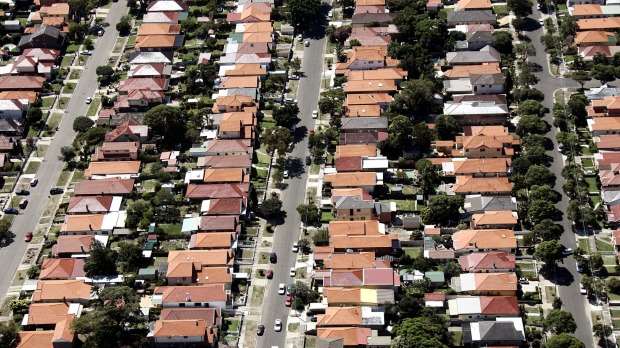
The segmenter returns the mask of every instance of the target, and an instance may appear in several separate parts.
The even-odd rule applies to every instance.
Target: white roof
[[[201,217],[189,217],[191,218],[186,218],[183,220],[181,233],[189,233],[193,231],[197,231],[199,229],[199,225],[201,220]]]
[[[101,230],[104,231],[111,231],[115,228],[121,228],[125,227],[125,220],[127,216],[126,211],[120,211],[118,212],[111,212],[105,215],[102,223]]]
[[[204,180],[204,169],[193,169],[195,170],[188,171],[186,174],[184,182],[188,184],[192,181],[200,181]]]
[[[21,107],[16,104],[14,100],[6,99],[2,100],[0,100],[0,110],[7,111],[22,111]]]
[[[468,297],[464,298],[458,298],[448,301],[449,311],[450,315],[456,315],[477,314],[481,313],[480,298],[478,297]]]
[[[201,206],[200,212],[207,212],[209,210],[210,204],[210,200],[208,199],[202,201]]]
[[[508,114],[508,109],[506,105],[502,104],[499,105],[494,103],[488,102],[464,102],[458,103],[444,104],[444,114],[453,115],[463,115],[496,114]]]
[[[472,86],[469,78],[458,78],[460,79],[447,80],[443,81],[444,88],[446,92],[450,93],[454,93],[471,92],[472,90]]]
[[[523,320],[519,317],[502,317],[500,318],[496,318],[497,323],[498,322],[512,322],[516,330],[521,332],[523,338],[521,339],[525,340],[524,329]]]
[[[184,11],[183,8],[174,1],[164,0],[158,0],[149,10],[148,8],[148,12],[180,12]]]
[[[117,212],[121,210],[121,206],[123,197],[121,196],[114,196],[112,202],[110,209],[110,212]]]
[[[375,157],[363,157],[362,160],[362,169],[387,169],[389,166],[387,157],[379,156]]]
[[[474,276],[476,275],[469,273],[471,274],[461,274],[460,277],[460,287],[461,291],[465,292],[466,291],[472,291],[476,290],[475,278]]]
[[[94,239],[99,242],[104,246],[108,246],[109,236],[105,235],[95,235],[94,238]],[[90,254],[86,254],[87,256]],[[105,221],[105,218],[104,219]]]
[[[130,64],[140,64],[161,63],[172,63],[172,61],[166,57],[163,53],[159,52],[141,52],[133,58],[130,62]]]

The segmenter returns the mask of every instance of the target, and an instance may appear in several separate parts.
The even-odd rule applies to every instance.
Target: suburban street
[[[20,215],[16,216],[10,231],[15,235],[14,240],[10,245],[0,248],[0,262],[3,266],[3,272],[0,272],[0,295],[4,298],[8,291],[12,280],[26,250],[29,244],[24,241],[25,234],[29,231],[34,231],[43,213],[48,200],[49,190],[54,187],[64,166],[64,162],[58,160],[61,147],[71,145],[76,135],[72,128],[73,121],[77,116],[85,115],[88,108],[85,99],[92,96],[97,88],[97,77],[95,71],[97,67],[108,63],[108,59],[118,36],[115,26],[119,19],[129,11],[125,1],[112,2],[107,21],[110,25],[103,36],[97,38],[94,53],[88,60],[72,98],[68,104],[57,131],[36,174],[39,181],[38,185],[32,188],[26,187],[31,193],[28,198],[29,204],[26,209],[20,211]]]
[[[590,321],[589,305],[586,296],[580,294],[579,286],[581,282],[581,274],[577,272],[575,259],[572,255],[565,258],[555,275],[555,279],[549,279],[557,285],[558,295],[563,301],[563,310],[571,312],[577,324],[577,330],[574,335],[587,347],[595,347],[592,331],[592,325]],[[543,36],[543,28],[541,27],[535,30],[525,33],[531,37],[531,42],[536,48],[536,56],[530,56],[528,60],[532,63],[537,63],[542,67],[542,71],[534,74],[539,78],[539,83],[533,87],[538,89],[546,96],[542,103],[549,111],[543,119],[553,125],[553,116],[554,92],[560,88],[579,87],[578,83],[569,78],[561,78],[553,76],[549,70],[548,60],[545,49],[539,38]],[[567,218],[566,213],[569,201],[562,188],[564,181],[561,175],[565,160],[558,150],[558,144],[556,140],[557,128],[552,126],[551,130],[546,136],[552,140],[553,148],[546,153],[554,159],[549,169],[556,175],[557,179],[554,189],[561,194],[561,201],[555,205],[563,214],[563,220],[559,222],[565,231],[560,240],[561,244],[568,248],[576,249],[576,238],[572,226],[572,222]],[[536,20],[540,19],[542,14],[534,6],[532,17]]]
[[[286,213],[284,223],[275,229],[273,251],[277,253],[278,258],[277,263],[269,266],[274,270],[273,279],[269,281],[265,293],[263,305],[263,312],[260,324],[265,325],[265,334],[258,339],[258,347],[286,347],[287,320],[290,309],[284,305],[286,295],[278,295],[278,285],[282,283],[289,284],[294,280],[289,274],[289,269],[295,265],[297,255],[291,251],[292,244],[300,239],[301,229],[301,219],[295,208],[304,202],[308,173],[304,161],[309,152],[307,147],[308,137],[308,132],[314,128],[315,121],[311,116],[313,110],[317,110],[320,85],[322,80],[323,60],[326,42],[324,38],[310,37],[310,46],[304,48],[302,66],[301,70],[304,74],[300,81],[297,96],[300,120],[295,134],[296,146],[288,158],[286,169],[290,172],[291,177],[283,181],[283,190],[280,198],[283,203],[283,209]],[[282,319],[283,327],[281,332],[274,332],[274,323],[276,319]]]

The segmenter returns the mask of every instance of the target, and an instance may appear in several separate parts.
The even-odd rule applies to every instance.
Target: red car
[[[314,135],[315,133],[314,129],[312,130],[310,130],[309,135]]]
[[[272,279],[273,277],[273,270],[268,270],[266,274],[266,278],[268,279]]]
[[[27,234],[25,236],[24,241],[26,242],[30,242],[32,240],[33,234],[32,232],[27,232]]]
[[[291,307],[292,301],[292,296],[288,295],[290,296],[287,296],[285,303],[286,308],[287,307]]]

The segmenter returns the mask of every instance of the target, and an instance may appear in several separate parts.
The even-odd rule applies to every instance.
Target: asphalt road
[[[579,287],[581,280],[581,274],[577,272],[574,256],[565,257],[563,262],[550,280],[558,286],[558,294],[563,302],[563,310],[571,312],[578,326],[574,336],[580,340],[586,347],[595,347],[592,331],[592,324],[590,320],[589,305],[585,295],[580,294]],[[554,93],[557,89],[571,87],[579,87],[578,83],[569,78],[559,78],[550,74],[544,45],[539,41],[544,32],[541,27],[526,33],[536,49],[537,55],[529,57],[529,61],[540,65],[544,69],[536,74],[540,82],[534,87],[540,90],[545,96],[543,105],[551,111],[544,116],[544,120],[553,125],[553,113]],[[557,128],[552,126],[551,131],[545,135],[553,141],[553,148],[546,153],[554,159],[549,168],[557,177],[554,189],[561,194],[562,200],[555,205],[564,214],[562,220],[558,222],[562,225],[565,231],[560,240],[565,247],[576,249],[576,237],[572,227],[572,222],[566,216],[569,199],[564,193],[562,187],[565,181],[560,174],[564,166],[564,160],[558,150],[558,144],[556,140]],[[534,12],[531,17],[535,19],[541,18],[541,13],[534,8]],[[597,84],[592,82],[589,84]]]
[[[258,347],[287,347],[285,342],[287,327],[287,321],[290,309],[284,305],[286,295],[278,295],[278,287],[280,283],[289,284],[293,282],[293,278],[289,274],[290,268],[295,265],[297,255],[291,251],[292,244],[299,240],[302,232],[300,216],[296,210],[297,206],[304,203],[308,168],[305,164],[305,157],[309,155],[307,132],[314,129],[315,120],[311,119],[312,111],[318,109],[317,105],[322,75],[326,40],[320,35],[309,37],[310,46],[304,48],[302,67],[303,76],[300,80],[297,97],[301,120],[297,125],[295,136],[297,145],[288,157],[286,168],[289,172],[291,177],[283,181],[284,185],[280,199],[283,203],[283,209],[286,213],[284,223],[276,227],[274,239],[273,250],[278,256],[277,264],[269,265],[274,271],[273,279],[269,281],[264,298],[263,307],[263,312],[260,324],[265,325],[265,334],[258,339]],[[281,332],[274,332],[274,324],[276,319],[281,319],[283,323],[283,328]]]
[[[0,298],[4,298],[8,290],[28,245],[23,239],[28,231],[34,231],[43,212],[48,199],[50,189],[55,186],[61,172],[64,167],[64,163],[58,160],[61,147],[71,145],[76,134],[72,128],[73,120],[78,116],[86,114],[88,106],[85,102],[86,98],[93,95],[97,87],[97,77],[95,71],[97,67],[108,63],[108,59],[118,36],[115,26],[119,19],[129,11],[125,1],[112,2],[107,21],[110,25],[103,36],[98,38],[95,47],[93,54],[89,59],[75,89],[73,96],[68,104],[59,126],[59,130],[55,135],[37,172],[36,176],[39,180],[38,185],[33,188],[27,187],[31,194],[28,198],[29,204],[26,209],[20,211],[20,215],[16,216],[10,231],[15,235],[14,241],[7,246],[0,248],[0,264],[4,270],[0,274]]]

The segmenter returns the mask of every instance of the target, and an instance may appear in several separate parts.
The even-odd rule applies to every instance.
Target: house
[[[469,214],[482,213],[486,211],[517,211],[516,197],[500,196],[469,195],[465,197],[464,210]]]
[[[243,183],[249,181],[249,175],[246,174],[244,168],[210,168],[204,170],[203,182],[207,184],[214,184],[237,183]]]
[[[371,93],[367,94],[347,94],[345,102],[343,103],[343,107],[349,108],[354,106],[363,105],[375,105],[379,106],[382,110],[386,110],[389,105],[393,99],[393,97],[387,93]]]
[[[446,55],[446,63],[451,66],[464,65],[482,64],[489,63],[497,63],[501,62],[501,55],[496,49],[491,46],[486,46],[477,51],[468,51],[448,52]],[[473,11],[458,11],[456,12],[450,12],[451,13],[469,13]]]
[[[324,177],[324,183],[334,188],[362,188],[371,193],[374,192],[375,186],[383,184],[383,180],[382,173],[366,172],[349,172],[345,173],[340,173],[326,174]]]
[[[194,320],[159,320],[155,321],[154,326],[147,336],[152,338],[156,347],[168,347],[172,345],[188,345],[204,347],[215,347],[217,341],[218,329],[208,326],[206,320],[196,319]]]
[[[48,6],[41,6],[38,12],[36,12],[31,16],[30,21],[35,24],[40,24],[47,19],[55,19],[60,20],[63,22],[68,22],[70,13],[70,7],[68,3],[54,3]]]
[[[366,133],[387,132],[388,125],[388,121],[387,117],[354,117],[350,118],[343,118],[341,121],[342,125],[341,128],[341,132],[346,133]]]
[[[103,162],[90,162],[88,167],[84,173],[85,178],[94,180],[117,177],[125,179],[138,177],[140,172],[141,162],[139,161],[107,161]]]
[[[324,269],[354,269],[377,268],[389,268],[390,264],[389,260],[376,260],[374,252],[360,252],[358,253],[343,253],[341,254],[337,253],[328,255],[330,256],[323,260]]]
[[[379,289],[379,288],[396,290],[400,285],[400,280],[398,275],[391,267],[378,269],[374,268],[364,269],[353,269],[355,270],[346,269],[318,271],[313,275],[313,279],[318,287],[332,287],[336,286],[349,287],[359,287]]]
[[[0,100],[0,118],[2,119],[21,120],[24,114],[30,105],[26,104],[23,104],[21,100],[9,100],[3,99],[5,100]]]
[[[483,178],[463,176],[456,176],[456,183],[453,187],[453,193],[461,195],[479,194],[486,195],[510,195],[513,187],[513,184],[509,182],[508,178],[506,177]]]
[[[198,216],[200,217],[184,218],[181,233],[202,232],[237,232],[237,234],[241,232],[241,227],[237,217],[231,216]]]
[[[499,229],[497,230],[462,230],[453,234],[453,248],[457,254],[462,254],[474,252],[495,251],[499,251],[509,253],[514,253],[517,246],[517,241],[514,232],[506,229]]]
[[[91,298],[91,286],[84,283],[84,280],[40,280],[37,284],[34,292],[32,296],[32,303],[65,302],[87,304]]]
[[[491,1],[489,0],[459,0],[456,6],[456,9],[460,11],[465,11],[486,10],[492,10]]]
[[[459,257],[458,261],[463,271],[471,273],[486,273],[509,272],[513,271],[516,266],[516,258],[514,254],[503,252],[486,252],[484,253],[476,252],[463,255]]]
[[[200,210],[201,215],[226,215],[245,216],[247,213],[247,209],[246,200],[239,198],[229,198],[225,199],[212,199],[204,200],[201,205]]]
[[[374,252],[378,256],[391,255],[394,249],[399,249],[400,244],[396,235],[384,235],[358,236],[360,235],[348,236],[337,235],[330,237],[331,243],[329,244],[333,246],[335,252],[345,252],[350,249],[360,251]]]
[[[247,139],[215,139],[213,140],[209,140],[203,144],[203,146],[196,153],[196,157],[209,156],[218,156],[241,155],[253,154],[253,149],[251,145],[251,140]],[[190,152],[194,150],[190,148]]]
[[[499,63],[488,63],[486,64],[464,65],[459,65],[452,67],[448,70],[443,73],[443,76],[448,79],[453,79],[470,78],[471,75],[482,74],[496,74],[501,73]],[[505,102],[502,104],[506,104]]]
[[[368,344],[368,340],[372,333],[370,328],[350,327],[332,327],[328,328],[318,328],[316,334],[318,339],[342,340],[341,347],[366,347]]]
[[[588,117],[613,117],[620,116],[620,97],[614,96],[607,96],[600,99],[591,101],[591,104],[586,107],[588,113]]]
[[[167,13],[172,12],[178,14],[177,20],[180,21],[187,19],[189,8],[189,6],[181,0],[153,0],[148,4],[147,9],[147,13],[155,13],[160,12]]]
[[[582,31],[578,32],[574,40],[576,45],[582,47],[599,45],[600,46],[614,46],[618,43],[614,33],[605,31],[597,30],[591,31]]]
[[[369,70],[345,70],[345,75],[349,81],[377,80],[392,80],[399,88],[403,80],[407,79],[408,75],[407,71],[401,68],[391,67],[386,68],[381,68]]]
[[[575,4],[569,11],[574,19],[578,20],[582,19],[599,18],[616,17],[620,16],[620,8],[614,5],[583,4]]]
[[[200,250],[223,249],[236,249],[237,241],[237,232],[221,232],[219,233],[197,233],[191,235],[189,244],[187,249],[194,250]]]
[[[222,317],[221,308],[201,308],[197,309],[191,308],[166,308],[161,311],[160,320],[193,320],[198,319],[205,320],[207,326],[212,326],[221,327],[222,323]]]
[[[93,235],[59,235],[56,244],[52,248],[52,256],[60,258],[70,258],[76,255],[84,255],[89,253],[91,245],[95,239]]]
[[[136,122],[130,120],[124,122],[113,130],[105,135],[105,142],[144,142],[148,140],[148,126],[139,124]]]
[[[138,150],[140,146],[140,142],[105,142],[99,147],[95,148],[95,153],[91,157],[91,161],[129,161],[138,159]]]
[[[339,138],[339,144],[342,145],[367,144],[371,144],[375,145],[381,141],[387,139],[388,133],[384,131],[369,133],[371,132],[361,133],[349,133],[341,132]]]
[[[608,58],[613,57],[616,53],[620,52],[620,46],[606,46],[596,45],[594,46],[577,47],[578,52],[585,62],[592,62],[595,56],[602,55]]]
[[[329,307],[325,309],[325,314],[321,314],[317,316],[317,327],[368,327],[372,329],[382,329],[385,324],[385,314],[383,308],[378,308],[355,306],[357,307]]]
[[[134,64],[130,66],[127,77],[130,78],[167,78],[171,76],[172,66],[161,63],[154,63],[152,64]]]
[[[397,93],[398,87],[393,80],[378,79],[376,80],[359,80],[349,81],[343,88],[344,94],[360,93],[365,94],[373,92],[384,93]]]
[[[130,54],[128,63],[131,65],[138,64],[150,64],[159,63],[168,64],[172,64],[173,56],[173,52],[145,52],[135,51]]]
[[[194,286],[160,286],[155,288],[153,295],[153,304],[159,307],[168,308],[198,307],[209,308],[226,308],[230,307],[230,301],[229,296],[226,292],[223,285],[196,285]]]
[[[451,278],[451,288],[457,292],[470,295],[507,296],[516,296],[517,286],[517,278],[515,274],[503,273],[469,273],[465,274],[462,274],[458,277]]]
[[[598,153],[594,154],[594,158],[596,162],[595,165],[598,170],[611,170],[612,166],[620,162],[620,152],[610,151],[603,151]]]
[[[369,306],[378,307],[386,302],[390,303],[394,303],[394,291],[390,289],[378,289],[356,288],[332,287],[325,287],[323,291],[324,302],[330,307],[359,306]]]
[[[593,136],[597,136],[609,134],[620,134],[620,117],[595,117],[587,120],[588,128]]]
[[[389,63],[389,58],[387,55],[387,47],[383,46],[357,46],[352,48],[352,51],[347,53],[347,61],[343,63],[338,63],[336,67],[336,74],[344,74],[346,70],[369,70],[383,68],[393,64],[395,68],[397,64]]]
[[[377,220],[367,220],[363,221],[360,220],[356,221],[330,221],[328,230],[330,236],[334,236],[343,235],[347,236],[358,235],[384,235],[386,232],[386,226]]]
[[[0,91],[41,91],[46,80],[44,77],[38,76],[0,76]]]
[[[228,156],[207,156],[198,158],[197,168],[244,168],[248,174],[250,173],[251,163],[251,156],[247,155],[232,155]]]
[[[29,331],[22,331],[18,332],[17,342],[16,348],[68,348],[73,347],[76,342],[76,337],[75,332],[71,330],[71,325],[75,317],[74,315],[69,315],[63,320],[59,322],[55,325],[53,330]]]
[[[352,28],[351,34],[345,42],[345,47],[351,47],[350,42],[353,40],[357,40],[360,44],[360,45],[365,47],[372,46],[388,46],[392,40],[392,35],[399,33],[394,25],[390,25],[386,27],[356,27]]]
[[[110,212],[117,212],[121,210],[122,196],[75,196],[70,199],[67,209],[67,214],[104,214]]]
[[[447,17],[447,23],[449,27],[458,25],[475,24],[488,24],[495,25],[497,21],[496,15],[490,10],[468,10],[466,11],[454,11],[448,12]]]
[[[85,260],[81,258],[43,258],[39,279],[44,280],[64,280],[75,279],[85,277],[85,273],[84,269]]]
[[[377,220],[382,223],[391,223],[392,215],[396,211],[396,207],[395,203],[386,203],[376,202],[373,200],[366,200],[359,196],[347,196],[343,197],[338,197],[334,201],[334,206],[336,218],[339,221],[372,220]]]
[[[107,234],[112,231],[108,229],[103,230],[104,224],[104,218],[109,215],[99,214],[81,214],[79,215],[66,215],[64,223],[61,226],[60,232],[67,235],[96,234]]]
[[[168,264],[166,275],[167,285],[214,285],[216,284],[224,286],[225,290],[230,290],[233,278],[232,275],[232,269],[229,267],[203,267],[197,262],[173,262]]]
[[[463,334],[463,343],[482,347],[495,346],[521,346],[525,340],[525,333],[521,317],[512,317],[510,318],[496,318],[496,321],[485,321],[466,323],[462,324]]]
[[[128,79],[121,81],[119,87],[119,94],[126,94],[134,90],[147,91],[160,91],[162,92],[168,90],[168,79],[164,78],[128,78]]]
[[[396,13],[355,13],[352,17],[351,23],[353,28],[360,27],[365,27],[371,24],[374,26],[384,26],[388,24],[393,22],[396,16]]]
[[[177,262],[199,262],[203,267],[226,266],[232,266],[234,259],[234,253],[231,249],[223,250],[217,249],[219,250],[184,250],[170,251],[167,258],[168,263]]]
[[[484,30],[482,31],[473,31],[466,33],[466,40],[462,41],[457,41],[456,46],[458,50],[463,49],[472,51],[476,51],[488,45],[495,46],[495,35],[491,32]]]
[[[578,30],[581,31],[595,30],[614,31],[620,29],[620,17],[611,17],[609,18],[601,18],[581,19],[577,20],[576,23]]]
[[[229,112],[252,111],[256,111],[257,105],[254,99],[250,97],[241,95],[232,95],[230,96],[218,97],[215,101],[212,109],[213,113],[225,113]]]
[[[169,12],[149,12],[143,15],[143,24],[153,23],[176,24],[179,22],[179,12],[167,11]]]
[[[23,35],[18,43],[18,47],[22,49],[33,48],[42,48],[63,49],[65,37],[61,30],[53,26],[46,25],[38,28],[31,34]]]
[[[135,47],[138,51],[144,52],[173,51],[183,46],[184,39],[184,35],[146,35],[144,36],[137,36]]]
[[[452,116],[460,126],[477,125],[488,125],[507,124],[509,113],[507,104],[496,104],[493,102],[489,102],[467,101],[469,102],[453,103],[445,103],[443,113]],[[453,82],[459,80],[449,80],[443,82]]]
[[[133,189],[135,179],[127,179],[109,178],[111,179],[89,180],[82,180],[74,185],[74,196],[107,195],[118,195],[122,196],[127,195],[134,190]]]
[[[620,96],[620,88],[616,87],[611,87],[606,84],[595,88],[591,88],[585,91],[585,94],[588,100],[600,100],[606,97],[613,97]],[[0,94],[0,99],[4,99],[1,93]]]
[[[452,318],[467,322],[490,319],[494,319],[500,317],[518,317],[520,313],[519,305],[515,296],[473,296],[469,297],[458,297],[454,299],[448,300],[449,314]]]
[[[593,140],[596,144],[597,149],[600,151],[616,151],[620,150],[620,134],[613,134],[609,135],[603,135],[593,138]]]
[[[22,322],[22,326],[30,330],[45,330],[54,329],[57,323],[64,321],[69,317],[80,316],[82,309],[82,305],[78,303],[73,303],[62,302],[58,303],[33,303],[29,305],[28,313],[24,315]]]
[[[27,103],[31,105],[34,104],[39,96],[39,93],[31,90],[29,91],[4,91],[0,92],[0,100],[27,100]],[[22,55],[26,54],[25,51]]]
[[[509,211],[488,211],[472,215],[471,220],[471,228],[478,229],[514,229],[518,224],[518,219],[517,212]]]
[[[256,2],[257,3],[252,2],[250,3],[246,3],[238,6],[236,12],[228,13],[226,17],[227,22],[234,24],[245,23],[262,22],[266,22],[270,21],[271,11],[272,9],[270,4],[266,3]]]
[[[160,35],[177,35],[181,34],[181,24],[159,23],[144,23],[138,27],[137,36]]]
[[[512,135],[473,135],[469,136],[457,136],[455,141],[456,149],[453,149],[451,155],[458,156],[462,156],[470,158],[483,158],[506,157],[512,157],[514,153],[514,146],[519,144],[519,141],[515,139]]]
[[[202,184],[192,184],[188,185],[185,196],[189,200],[219,199],[220,198],[247,198],[248,190],[249,188],[247,184],[227,183],[223,183],[221,184],[210,184],[206,185]]]
[[[506,158],[453,158],[452,161],[448,161],[441,163],[441,168],[444,175],[449,176],[460,176],[462,175],[476,177],[507,177],[510,173],[510,166],[511,160]]]

